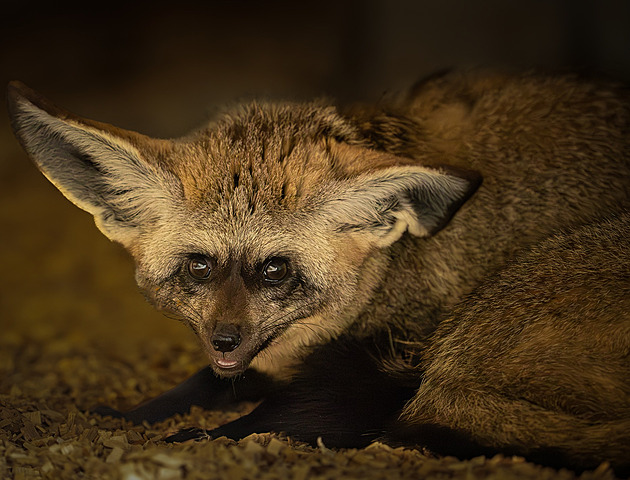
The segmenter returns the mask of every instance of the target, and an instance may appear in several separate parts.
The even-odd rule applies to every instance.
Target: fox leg
[[[595,468],[603,461],[608,460],[618,472],[630,472],[630,419],[622,418],[597,421],[543,407],[527,400],[487,390],[462,389],[454,385],[451,391],[440,388],[430,391],[431,385],[427,384],[425,389],[421,388],[402,416],[402,425],[387,437],[397,443],[422,445],[437,453],[465,458],[499,453],[524,456],[530,461],[554,467],[568,467],[578,471]]]
[[[252,369],[248,370],[236,379],[224,379],[217,377],[210,367],[205,367],[178,385],[155,398],[146,401],[126,412],[121,412],[106,406],[98,406],[91,412],[104,416],[108,415],[117,418],[123,418],[137,424],[146,421],[150,423],[158,422],[177,414],[183,414],[188,412],[192,406],[197,406],[207,409],[219,409],[240,401],[258,401],[275,388],[275,381],[268,376]]]
[[[249,414],[213,430],[190,429],[181,431],[166,440],[171,441],[183,441],[191,439],[216,438],[222,436],[239,439],[254,433],[271,432],[284,433],[294,439],[314,444],[320,436],[325,445],[332,447],[361,447],[382,436],[390,423],[394,421],[406,402],[413,394],[416,389],[403,384],[396,378],[381,370],[380,352],[388,347],[372,339],[357,339],[348,337],[338,339],[318,349],[306,358],[302,367],[290,383],[272,394]]]
[[[421,386],[403,410],[398,427],[389,432],[388,437],[398,443],[422,445],[438,453],[466,458],[497,453],[525,456],[528,460],[555,467],[565,466],[578,471],[597,467],[602,461],[609,461],[618,472],[627,472],[630,467],[630,391],[627,381],[628,361],[622,352],[617,355],[606,348],[586,350],[580,350],[563,331],[556,334],[563,337],[562,343],[554,343],[552,329],[531,337],[528,330],[515,338],[513,346],[508,338],[491,349],[494,340],[489,333],[481,340],[469,345],[465,336],[452,335],[431,351],[433,359],[425,370]],[[621,334],[612,338],[622,345]]]

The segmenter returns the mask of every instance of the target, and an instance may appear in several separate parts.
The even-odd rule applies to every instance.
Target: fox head
[[[372,148],[355,126],[332,107],[322,104],[276,104],[254,103],[228,113],[196,133],[177,140],[159,140],[76,116],[56,107],[23,85],[15,82],[9,85],[9,111],[16,136],[43,174],[71,201],[94,216],[98,228],[111,240],[121,243],[135,259],[137,283],[156,307],[170,312],[189,324],[201,340],[218,375],[229,377],[243,372],[252,362],[260,368],[271,370],[297,358],[305,348],[335,336],[347,328],[379,282],[379,272],[387,267],[387,249],[406,232],[419,238],[435,234],[479,185],[477,176],[422,166],[412,159],[398,157]]]

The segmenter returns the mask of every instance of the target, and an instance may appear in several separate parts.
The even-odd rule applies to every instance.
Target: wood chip
[[[36,428],[34,424],[28,420],[25,419],[21,431],[26,441],[30,441],[35,440],[40,438],[40,435]]]
[[[267,446],[267,449],[266,449],[268,453],[274,456],[278,456],[286,447],[287,449],[287,445],[280,441],[273,437]]]
[[[115,446],[109,454],[106,459],[106,463],[118,463],[122,457],[124,453],[124,449]]]
[[[232,480],[270,480],[290,478],[294,480],[352,478],[368,480],[387,478],[413,479],[426,478],[465,480],[488,478],[530,480],[536,479],[577,480],[572,472],[539,467],[519,457],[479,457],[463,462],[451,457],[439,458],[417,449],[390,446],[376,441],[364,449],[331,449],[321,439],[314,448],[270,433],[254,434],[238,442],[226,438],[182,444],[166,444],[163,439],[180,428],[203,425],[212,428],[232,420],[254,408],[255,404],[244,404],[235,411],[205,411],[198,409],[160,424],[136,426],[118,419],[105,419],[83,413],[91,406],[106,403],[117,408],[127,408],[176,384],[202,364],[185,364],[198,358],[195,345],[147,341],[117,354],[100,348],[98,341],[63,341],[70,332],[58,332],[52,326],[49,331],[34,336],[29,333],[22,335],[0,336],[0,352],[11,360],[12,369],[7,381],[0,374],[0,478],[73,480],[83,478],[138,480],[149,479],[178,480],[201,480],[209,478],[228,478]],[[608,464],[602,464],[596,471],[583,473],[582,480],[614,480],[614,475]]]

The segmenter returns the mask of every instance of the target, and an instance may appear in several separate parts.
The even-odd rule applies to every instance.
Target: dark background
[[[0,85],[17,78],[73,112],[151,135],[165,137],[178,136],[202,123],[219,104],[259,95],[303,99],[326,95],[346,101],[378,99],[385,91],[403,88],[423,76],[447,67],[499,66],[593,71],[630,80],[630,2],[623,0],[485,0],[481,1],[453,0],[422,1],[384,0],[290,1],[212,1],[135,3],[126,6],[109,2],[91,2],[88,8],[62,3],[15,2],[2,6],[0,25]],[[69,204],[32,166],[12,136],[3,107],[0,122],[0,327],[36,332],[54,329],[61,335],[90,335],[105,339],[116,325],[112,341],[159,334],[161,328],[181,332],[145,305],[134,286],[130,260],[96,231],[89,216]]]
[[[210,107],[241,96],[261,95],[304,98],[325,94],[348,101],[378,97],[384,90],[403,88],[421,76],[447,67],[502,66],[588,69],[626,78],[630,76],[630,3],[625,0],[479,0],[364,0],[277,1],[253,0],[173,2],[157,1],[148,4],[129,2],[131,7],[100,1],[87,9],[52,2],[40,6],[32,2],[17,2],[12,6],[3,6],[0,48],[1,82],[17,78],[75,110],[156,135],[169,136],[179,134],[203,121]]]

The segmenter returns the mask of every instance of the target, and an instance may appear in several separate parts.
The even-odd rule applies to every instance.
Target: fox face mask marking
[[[468,72],[435,76],[418,83],[407,93],[375,105],[340,107],[322,103],[253,103],[224,114],[204,128],[181,139],[158,140],[79,117],[55,107],[21,84],[13,83],[8,93],[12,124],[18,138],[38,167],[70,200],[93,215],[103,234],[127,247],[136,261],[136,279],[150,301],[193,327],[210,358],[209,366],[173,389],[124,413],[104,406],[97,411],[139,423],[159,421],[196,405],[217,409],[234,400],[262,401],[252,413],[210,431],[191,429],[170,437],[171,441],[227,436],[236,440],[257,432],[283,432],[295,439],[315,443],[320,436],[328,447],[361,447],[378,438],[430,447],[439,453],[471,456],[501,452],[577,469],[594,468],[605,459],[619,469],[630,468],[628,360],[627,274],[628,213],[613,223],[600,220],[630,209],[630,100],[626,88],[609,82],[584,81],[575,77]],[[520,256],[537,244],[539,254]]]
[[[12,84],[10,97],[13,125],[21,143],[45,175],[75,204],[93,215],[99,228],[107,237],[124,245],[136,259],[138,283],[155,306],[165,309],[187,321],[198,335],[211,358],[215,372],[226,377],[242,373],[261,351],[269,361],[281,363],[299,356],[301,347],[335,337],[345,328],[374,285],[360,276],[367,258],[397,241],[406,232],[425,238],[438,231],[473,192],[480,181],[474,174],[415,165],[410,159],[372,150],[361,144],[358,134],[332,108],[312,103],[307,106],[254,104],[181,141],[156,140],[73,116],[54,107],[21,84]],[[325,317],[341,319],[328,323]]]

